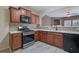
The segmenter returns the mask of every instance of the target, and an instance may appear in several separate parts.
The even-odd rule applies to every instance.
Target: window
[[[72,26],[79,26],[79,20],[72,20]]]
[[[69,27],[72,25],[71,22],[71,20],[64,20],[64,26]]]

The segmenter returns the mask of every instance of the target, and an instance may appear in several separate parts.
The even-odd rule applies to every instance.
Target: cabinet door
[[[13,38],[13,42],[12,46],[13,50],[14,50],[21,47],[21,37],[18,36]]]
[[[40,16],[36,15],[36,24],[39,24],[39,17]]]
[[[31,11],[29,10],[27,10],[26,13],[27,16],[31,17]]]
[[[41,41],[43,42],[47,42],[47,32],[43,31],[42,30],[40,36],[41,34]]]
[[[20,14],[23,15],[27,16],[26,12],[27,14],[26,9],[20,7],[19,10],[20,10]]]
[[[34,14],[32,14],[31,17],[31,22],[32,24],[36,24],[36,19]]]
[[[54,45],[54,34],[52,33],[48,33],[47,36],[47,43]]]
[[[56,33],[55,36],[55,41],[54,42],[57,47],[62,48],[63,48],[63,35],[58,33]]]
[[[19,23],[20,21],[20,12],[17,8],[11,7],[9,8],[10,12],[10,22],[15,23]]]
[[[40,35],[40,31],[36,31],[34,36],[35,40],[36,41],[40,41],[40,37],[41,39]]]

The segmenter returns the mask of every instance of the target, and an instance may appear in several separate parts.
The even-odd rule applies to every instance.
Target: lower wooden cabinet
[[[42,39],[39,39],[43,42],[47,42],[47,32],[45,31],[41,31],[40,34],[40,38]]]
[[[47,43],[53,45],[54,45],[54,34],[52,32],[48,32],[47,35]]]
[[[55,33],[55,38],[54,42],[55,46],[60,47],[58,48],[63,48],[63,34],[61,33]]]
[[[41,37],[40,35],[40,31],[36,31],[34,35],[35,42],[36,41],[40,41]]]
[[[22,47],[22,37],[21,33],[14,33],[10,34],[10,36],[9,42],[10,44],[9,43],[10,47],[11,51],[13,51],[17,49]]]
[[[60,48],[63,48],[63,34],[62,33],[54,32],[42,31],[38,32],[38,30],[35,34],[35,40],[44,42],[49,44],[54,45]],[[38,34],[38,35],[37,36],[37,34]]]

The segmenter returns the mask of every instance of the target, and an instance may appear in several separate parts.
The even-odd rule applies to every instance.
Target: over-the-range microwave
[[[31,22],[31,17],[25,16],[26,15],[21,15],[20,18],[21,23],[25,23],[30,24]]]

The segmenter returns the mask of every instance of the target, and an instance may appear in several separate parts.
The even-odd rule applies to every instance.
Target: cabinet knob
[[[72,49],[74,48],[69,48]]]

